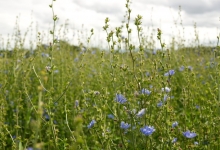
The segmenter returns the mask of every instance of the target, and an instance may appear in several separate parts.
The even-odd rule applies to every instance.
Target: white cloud
[[[191,1],[187,0],[183,1],[173,0],[166,0],[162,1],[156,0],[134,0],[131,4],[132,13],[131,14],[131,25],[136,17],[139,14],[143,16],[143,27],[146,35],[150,35],[151,31],[147,30],[161,28],[164,34],[163,37],[165,42],[169,43],[172,37],[180,35],[185,37],[187,42],[188,39],[194,40],[194,33],[193,25],[195,21],[197,24],[197,29],[202,42],[205,40],[215,41],[218,33],[217,29],[220,23],[219,18],[219,9],[220,1],[216,0],[197,0]],[[126,11],[125,4],[126,1],[110,0],[112,1],[94,0],[58,0],[54,2],[54,9],[55,13],[59,18],[57,29],[60,29],[60,25],[65,23],[66,20],[69,19],[69,29],[67,34],[71,41],[73,41],[76,45],[77,39],[78,31],[83,30],[83,35],[79,35],[86,41],[86,38],[89,34],[90,29],[94,27],[95,34],[92,40],[93,44],[98,46],[101,42],[104,46],[106,35],[102,28],[106,17],[110,18],[110,29],[114,29],[116,26],[120,26]],[[23,36],[31,22],[31,20],[34,22],[32,27],[33,29],[33,34],[36,34],[36,25],[38,25],[38,30],[43,33],[47,34],[52,26],[52,12],[48,5],[52,2],[49,0],[8,0],[6,1],[0,1],[0,5],[5,7],[0,8],[0,34],[4,37],[12,33],[15,26],[16,16],[20,16],[19,23],[19,27]],[[179,5],[181,5],[181,18],[179,17],[178,13]],[[183,31],[179,24],[182,19],[184,30],[184,36]],[[135,39],[137,39],[137,32],[132,34]],[[131,26],[134,32],[136,30],[134,25]],[[44,37],[44,42],[47,42],[46,37]],[[179,26],[176,28],[174,22]],[[150,28],[152,24],[154,28]],[[84,26],[82,29],[82,23]],[[88,33],[84,32],[88,30]],[[156,39],[156,34],[154,38]],[[33,14],[31,15],[32,10]]]

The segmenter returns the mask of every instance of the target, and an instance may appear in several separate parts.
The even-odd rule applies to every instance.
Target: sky
[[[174,39],[179,42],[184,39],[183,43],[186,45],[191,45],[196,43],[195,29],[194,25],[196,24],[196,32],[199,37],[199,42],[202,44],[216,45],[219,33],[220,21],[220,0],[137,0],[132,0],[130,5],[131,11],[132,9],[131,16],[130,26],[132,29],[132,42],[136,44],[138,41],[136,28],[134,25],[134,19],[138,14],[142,16],[142,29],[143,27],[142,35],[146,37],[147,42],[153,39],[149,36],[153,33],[153,38],[156,42],[155,48],[159,46],[159,42],[156,37],[157,28],[161,29],[163,34],[162,39],[168,46],[174,37]],[[105,0],[56,0],[53,3],[55,13],[59,19],[56,24],[56,30],[55,35],[60,39],[64,39],[73,44],[77,44],[81,42],[87,45],[86,41],[90,34],[90,30],[94,28],[94,34],[91,39],[90,46],[99,46],[104,48],[107,44],[105,31],[102,30],[105,23],[105,18],[109,17],[109,31],[113,30],[117,27],[121,26],[126,10],[125,5],[127,0],[113,0],[109,1]],[[40,39],[42,43],[48,44],[51,40],[51,36],[49,32],[52,28],[53,24],[52,15],[52,11],[49,6],[52,2],[52,0],[0,0],[0,48],[5,47],[7,42],[13,43],[15,40],[15,29],[19,27],[20,33],[20,37],[25,38],[25,46],[30,46],[31,41],[35,46],[38,42],[37,33],[41,33]],[[127,36],[125,30],[123,30],[123,37]]]

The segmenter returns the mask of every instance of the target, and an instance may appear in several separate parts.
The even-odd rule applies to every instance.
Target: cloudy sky
[[[220,0],[139,0],[132,0],[131,7],[132,10],[131,15],[131,23],[133,42],[137,42],[137,33],[134,25],[134,18],[139,14],[143,16],[143,35],[149,38],[150,34],[155,31],[153,37],[156,42],[156,29],[159,28],[163,31],[163,39],[168,45],[174,36],[177,41],[184,37],[185,40],[185,44],[193,44],[195,37],[194,25],[196,22],[196,31],[199,36],[200,43],[207,44],[211,43],[213,46],[217,43],[216,37],[219,33],[220,21]],[[106,42],[106,35],[102,28],[106,17],[110,18],[110,30],[114,30],[115,27],[121,26],[126,10],[125,6],[126,0],[113,0],[109,1],[105,0],[58,0],[54,2],[54,10],[59,19],[57,25],[57,30],[56,34],[61,39],[66,38],[72,43],[77,44],[79,41],[85,43],[86,39],[89,35],[90,29],[94,28],[94,35],[91,40],[91,44],[95,46],[105,46]],[[13,41],[11,37],[15,31],[14,29],[17,25],[21,32],[21,37],[24,37],[26,30],[28,32],[25,45],[29,45],[30,39],[35,45],[37,41],[36,36],[36,32],[41,32],[42,43],[49,43],[50,39],[48,33],[52,26],[52,12],[48,5],[53,1],[49,0],[1,0],[0,3],[1,8],[0,11],[0,46],[5,45],[8,38]],[[181,18],[179,14],[179,6],[181,6]],[[69,23],[65,30],[63,26],[66,23]],[[183,28],[180,24],[182,19]],[[124,36],[127,36],[124,31]]]

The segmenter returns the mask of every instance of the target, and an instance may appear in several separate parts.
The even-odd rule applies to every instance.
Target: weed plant
[[[150,35],[151,39],[147,41],[143,35],[142,22],[142,16],[138,15],[133,22],[138,32],[131,30],[132,21],[130,17],[131,12],[130,1],[126,0],[126,7],[125,24],[110,31],[110,19],[106,18],[103,28],[107,38],[108,50],[90,47],[90,43],[94,33],[93,28],[85,46],[81,44],[77,47],[57,38],[62,36],[56,26],[58,18],[53,11],[54,1],[50,5],[52,12],[53,27],[50,31],[52,42],[47,46],[42,46],[42,33],[38,33],[36,50],[26,50],[23,45],[24,41],[19,33],[19,28],[15,28],[15,46],[12,51],[1,50],[0,97],[0,150],[16,149],[67,150],[71,149],[76,150],[110,150],[114,149],[143,150],[156,149],[160,150],[175,149],[206,149],[215,150],[220,149],[219,131],[220,125],[220,92],[219,69],[219,35],[217,39],[217,45],[214,49],[200,45],[197,37],[195,41],[199,45],[191,47],[184,46],[182,41],[173,41],[169,49],[163,41],[163,30],[157,29],[155,34]],[[155,43],[152,36],[156,36],[162,50],[154,51]],[[139,43],[134,45],[130,33],[137,33]],[[126,30],[126,36],[122,37],[122,30]],[[174,46],[179,46],[179,50],[174,50]],[[123,44],[125,48],[122,50]]]

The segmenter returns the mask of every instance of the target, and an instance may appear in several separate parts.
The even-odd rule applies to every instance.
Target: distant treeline
[[[31,56],[31,55],[35,55],[38,52],[48,52],[49,54],[50,49],[50,45],[48,44],[43,44],[39,46],[35,49],[29,50],[31,49],[19,48],[15,48],[11,50],[6,49],[4,50],[0,50],[0,58],[4,57],[5,58],[12,58],[15,53],[18,55],[24,55],[25,58],[27,58]],[[60,41],[57,45],[56,43],[55,50],[67,50],[77,53],[81,51],[85,51],[86,50],[86,46],[85,48],[82,44],[80,46],[72,45],[67,42],[63,41]],[[92,48],[93,50],[96,48]]]
[[[179,51],[183,51],[185,53],[191,53],[193,52],[199,55],[208,54],[212,54],[210,53],[214,54],[215,52],[215,56],[219,56],[220,54],[216,47],[204,46],[200,46],[198,47],[186,47],[179,49]]]
[[[50,45],[48,44],[43,44],[34,49],[35,50],[23,49],[14,48],[13,50],[0,50],[0,58],[12,58],[15,53],[19,55],[19,54],[24,56],[26,58],[31,57],[29,56],[34,55],[38,52],[45,52],[49,53],[50,49]],[[182,51],[185,53],[191,53],[193,52],[199,54],[197,55],[203,54],[207,54],[214,53],[215,51],[215,56],[219,56],[220,54],[215,47],[203,46],[199,46],[197,47],[184,47],[178,50],[178,51]],[[71,51],[74,53],[84,52],[88,49],[82,44],[81,44],[78,46],[69,44],[68,42],[64,41],[59,41],[59,42],[55,47],[56,50],[67,51],[65,50]],[[101,49],[92,47],[92,48],[89,49],[92,51],[98,51]],[[145,49],[146,54],[147,53],[150,53],[154,51],[154,50]]]

